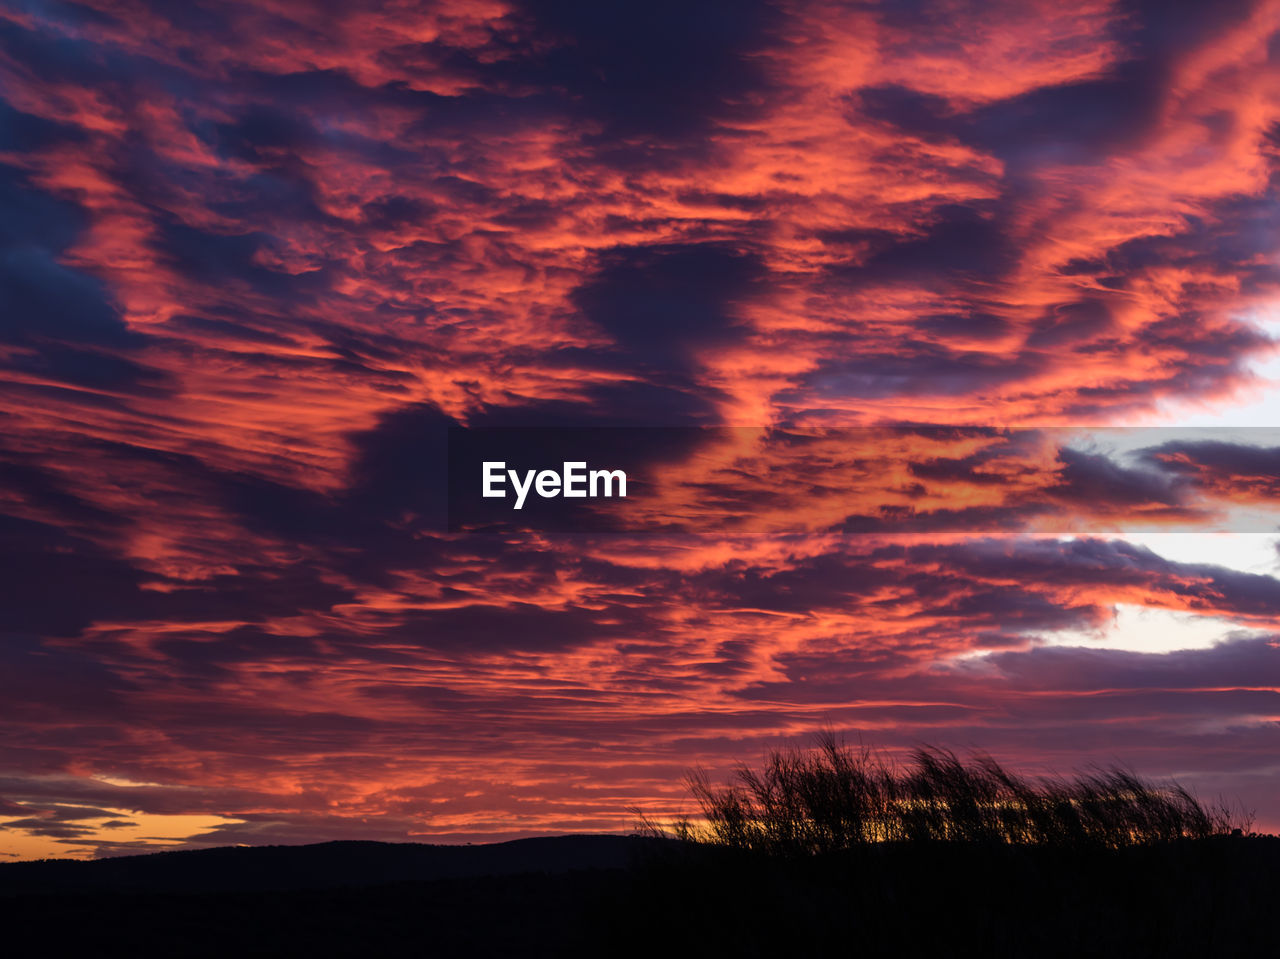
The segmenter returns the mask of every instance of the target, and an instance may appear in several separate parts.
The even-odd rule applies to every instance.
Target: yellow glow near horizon
[[[74,839],[62,839],[34,834],[29,828],[0,826],[0,862],[8,862],[48,858],[94,859],[100,844],[139,844],[133,848],[119,852],[151,852],[182,844],[220,826],[240,823],[244,820],[201,814],[153,814],[102,807],[111,815],[67,822],[66,826],[86,828],[87,834]],[[130,824],[107,828],[104,823],[121,820]],[[41,808],[32,806],[32,819],[38,816]],[[48,819],[49,824],[54,825],[56,820]]]

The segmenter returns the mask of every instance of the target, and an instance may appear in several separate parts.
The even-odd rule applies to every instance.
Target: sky
[[[101,856],[177,847],[367,839],[459,842],[612,830],[691,809],[681,777],[696,763],[716,775],[827,728],[896,756],[920,743],[984,751],[1025,772],[1061,773],[1115,761],[1255,811],[1259,827],[1280,831],[1280,390],[1280,2],[838,2],[499,0],[0,3],[0,857]],[[651,495],[624,505],[635,530],[442,527],[445,434],[454,427],[602,429]]]

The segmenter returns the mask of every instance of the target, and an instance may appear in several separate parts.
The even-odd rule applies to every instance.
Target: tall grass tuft
[[[684,818],[667,828],[642,820],[645,832],[787,858],[848,853],[882,842],[951,842],[984,844],[1115,848],[1248,832],[1249,816],[1233,814],[1225,805],[1204,805],[1177,783],[1156,784],[1117,766],[1067,779],[1032,779],[1015,774],[982,754],[965,761],[949,750],[932,747],[916,748],[906,768],[890,764],[868,749],[853,749],[826,733],[812,750],[772,750],[758,770],[742,764],[730,784],[716,787],[701,769],[688,774],[688,785],[702,813],[699,821]]]

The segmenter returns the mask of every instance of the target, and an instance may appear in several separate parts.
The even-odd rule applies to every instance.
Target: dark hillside
[[[53,860],[0,864],[0,895],[83,892],[180,893],[285,891],[368,886],[407,881],[427,881],[591,869],[621,869],[630,865],[639,849],[651,844],[643,838],[607,835],[580,835],[532,838],[492,844],[459,845],[341,841],[299,846],[225,847],[155,853],[90,861]]]
[[[965,956],[1176,957],[1266,956],[1280,954],[1280,926],[1272,918],[1280,895],[1280,838],[1219,837],[1110,849],[955,843],[885,843],[840,855],[785,859],[748,851],[621,837],[578,836],[481,846],[443,847],[373,843],[328,843],[314,846],[218,849],[89,862],[18,863],[0,866],[0,921],[13,936],[37,944],[15,954],[148,957],[617,956]]]

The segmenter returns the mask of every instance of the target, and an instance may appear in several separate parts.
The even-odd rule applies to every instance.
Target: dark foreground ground
[[[456,847],[348,842],[299,847],[239,848],[149,855],[85,863],[64,861],[0,864],[0,917],[7,943],[31,943],[10,955],[157,956],[680,956],[719,957],[836,955],[1220,957],[1280,955],[1280,838],[1236,838],[1112,852],[948,846],[885,846],[840,862],[789,864],[704,854],[670,843],[599,836],[546,838],[485,846]]]

